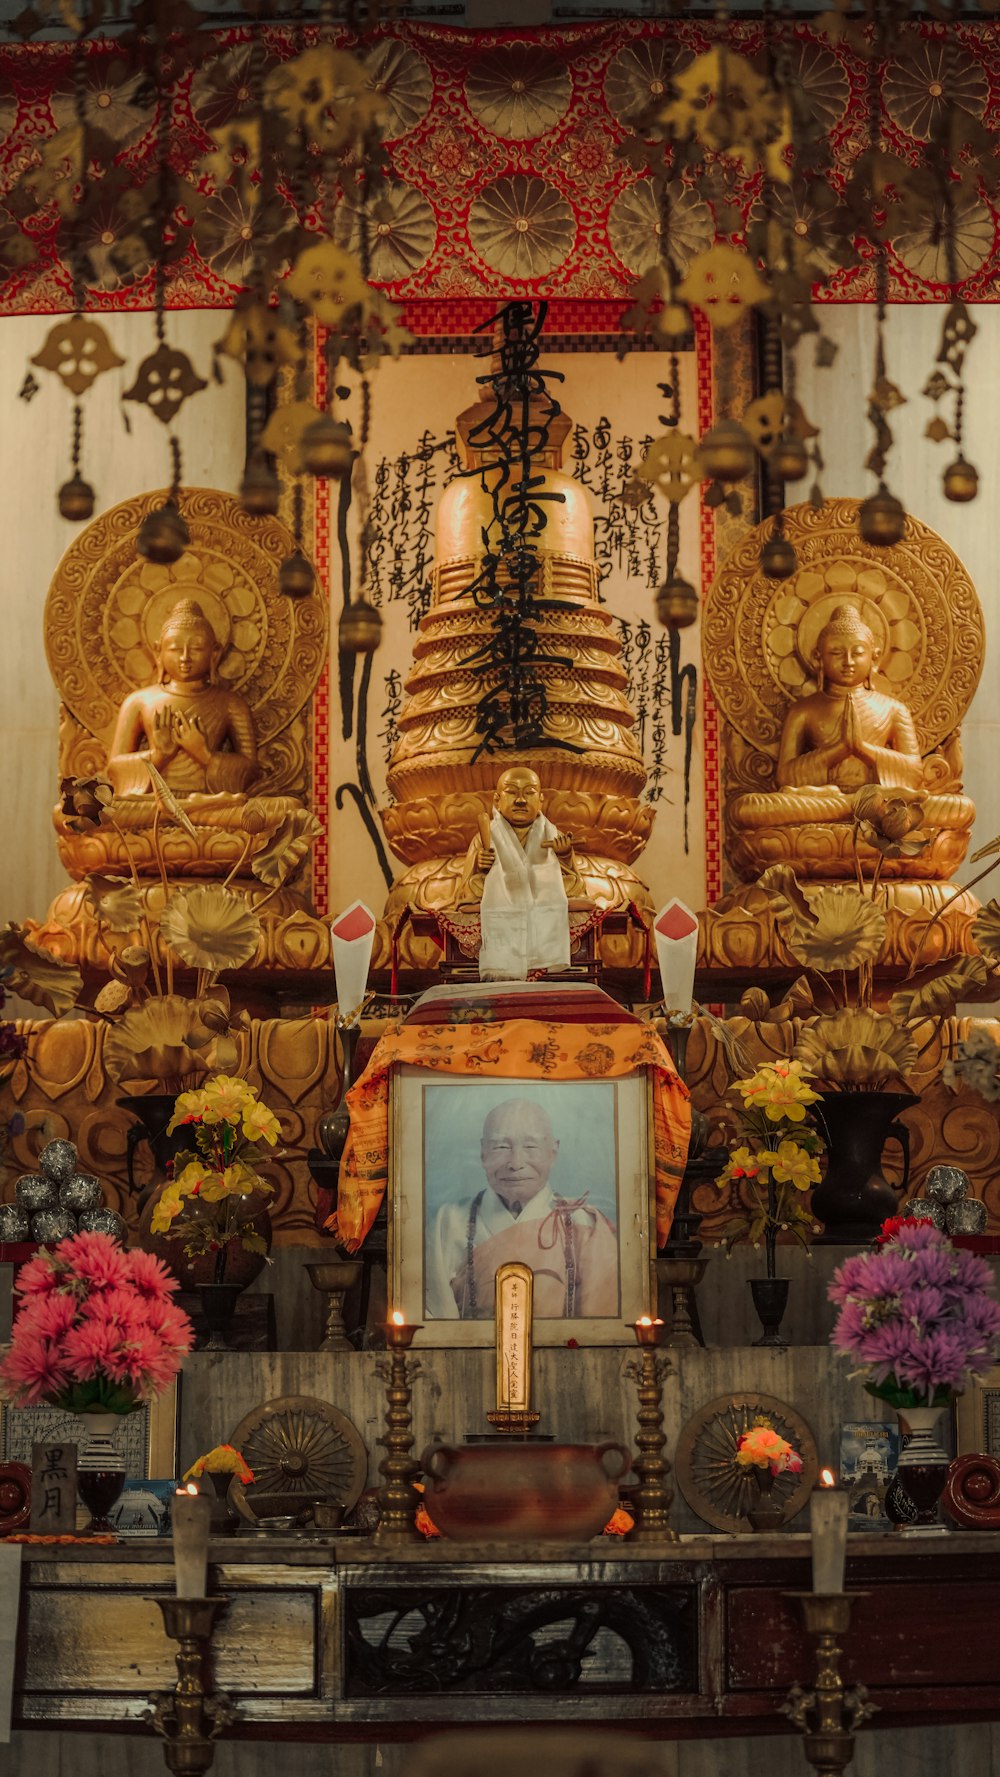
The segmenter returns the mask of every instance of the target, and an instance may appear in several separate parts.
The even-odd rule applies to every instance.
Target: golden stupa
[[[483,531],[493,520],[491,489],[497,471],[469,441],[474,429],[494,408],[487,398],[460,414],[457,426],[468,471],[447,486],[438,506],[430,607],[421,620],[387,781],[393,804],[380,812],[388,843],[407,868],[391,889],[384,914],[390,929],[399,925],[407,910],[436,912],[455,906],[467,848],[479,831],[479,816],[490,809],[498,773],[514,762],[529,764],[540,774],[548,818],[573,837],[577,867],[589,898],[605,909],[651,908],[648,890],[633,868],[649,837],[655,811],[641,799],[646,779],[611,613],[599,603],[593,517],[587,491],[561,469],[562,449],[572,421],[563,413],[548,422],[548,442],[532,466],[545,491],[562,497],[546,503],[547,522],[537,544],[542,566],[537,595],[555,606],[540,609],[534,624],[542,654],[560,657],[560,664],[539,666],[548,699],[543,746],[484,751],[476,720],[478,703],[503,677],[473,661],[491,635],[491,615],[469,596],[484,557]],[[425,967],[435,948],[402,931],[399,961]],[[602,943],[604,961],[627,965],[642,934]]]

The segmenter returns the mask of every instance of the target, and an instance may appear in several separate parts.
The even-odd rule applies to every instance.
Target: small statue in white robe
[[[572,836],[559,832],[542,811],[542,788],[537,772],[523,765],[507,769],[497,781],[492,818],[483,815],[481,835],[469,848],[459,899],[464,904],[479,901],[482,933],[478,972],[482,980],[524,980],[531,971],[566,969],[570,960],[569,898],[581,898],[585,894],[574,864]]]

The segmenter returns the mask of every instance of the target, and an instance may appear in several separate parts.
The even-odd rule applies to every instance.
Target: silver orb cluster
[[[15,1184],[15,1203],[0,1205],[0,1241],[52,1244],[79,1232],[102,1232],[124,1242],[127,1230],[123,1218],[104,1205],[102,1186],[95,1176],[80,1170],[76,1145],[61,1138],[49,1142],[38,1156],[39,1172],[20,1177]]]
[[[982,1234],[986,1230],[988,1218],[987,1206],[972,1194],[971,1180],[964,1170],[954,1165],[942,1164],[931,1168],[924,1181],[924,1197],[911,1206],[917,1214],[929,1216],[936,1227],[950,1235]]]

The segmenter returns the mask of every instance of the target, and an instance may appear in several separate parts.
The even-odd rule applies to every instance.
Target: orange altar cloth
[[[325,1223],[345,1248],[356,1252],[373,1225],[387,1187],[389,1148],[389,1088],[392,1068],[407,1065],[476,1078],[610,1079],[647,1071],[652,1083],[656,1239],[661,1247],[667,1239],[688,1151],[691,1117],[689,1091],[680,1080],[664,1043],[652,1029],[623,1012],[619,1022],[551,1022],[521,1018],[485,1022],[408,1023],[391,1028],[380,1038],[360,1079],[347,1095],[351,1126],[340,1169],[337,1212]]]

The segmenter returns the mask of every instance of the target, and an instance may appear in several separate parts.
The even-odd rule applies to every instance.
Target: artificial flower
[[[788,1183],[803,1193],[820,1180],[820,1169],[818,1160],[794,1140],[787,1138],[780,1142],[776,1153],[770,1163],[775,1181],[780,1184]]]
[[[783,1472],[799,1473],[802,1467],[801,1457],[789,1442],[780,1436],[767,1421],[758,1421],[752,1428],[742,1433],[738,1439],[735,1457],[737,1464],[743,1468],[757,1467],[770,1469],[773,1475]]]
[[[750,1079],[736,1081],[735,1085],[748,1109],[761,1109],[769,1120],[776,1123],[787,1117],[792,1122],[805,1121],[807,1107],[818,1101],[819,1096],[803,1077],[803,1063],[799,1060],[783,1060],[762,1065]]]
[[[860,1008],[849,1008],[823,1014],[803,1026],[796,1044],[796,1056],[819,1080],[839,1087],[852,1086],[873,1087],[885,1081],[904,1077],[917,1059],[916,1044],[908,1029],[899,1025],[892,1016]]]
[[[732,1151],[725,1172],[730,1179],[753,1178],[757,1176],[759,1169],[759,1157],[751,1153],[748,1147],[740,1146]]]
[[[240,897],[223,888],[207,886],[175,890],[167,901],[160,918],[160,937],[189,967],[214,973],[218,970],[243,967],[256,955],[260,939],[260,923],[257,916]]]
[[[215,1447],[199,1458],[189,1467],[182,1478],[185,1482],[199,1478],[206,1473],[227,1473],[235,1476],[244,1485],[252,1484],[255,1477],[239,1451],[228,1443]]]
[[[250,1141],[262,1140],[273,1146],[281,1135],[280,1124],[276,1116],[265,1106],[259,1103],[244,1106],[241,1116],[241,1126],[244,1137]]]

